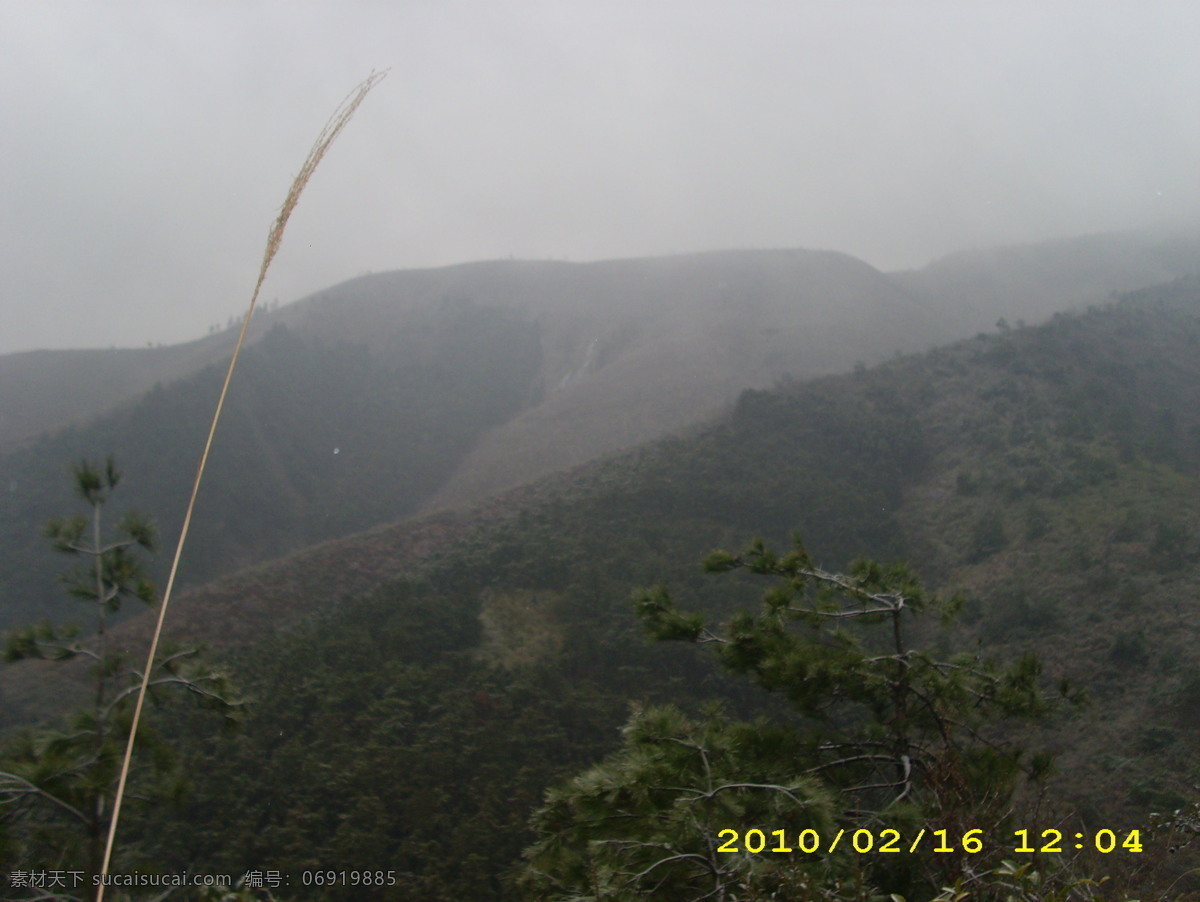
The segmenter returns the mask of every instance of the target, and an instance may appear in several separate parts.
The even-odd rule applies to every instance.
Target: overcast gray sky
[[[881,2],[642,0],[328,2],[0,0],[0,350],[171,343],[199,336],[245,306],[270,223],[319,128],[342,97],[372,69],[391,68],[322,165],[294,216],[263,297],[285,302],[363,272],[502,257],[586,260],[732,247],[804,247],[843,250],[883,269],[915,267],[955,248],[1195,221],[1200,203],[1200,3],[925,0]]]

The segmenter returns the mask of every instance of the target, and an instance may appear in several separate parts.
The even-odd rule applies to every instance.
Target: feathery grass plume
[[[233,372],[258,298],[269,268],[282,242],[283,233],[305,187],[332,144],[350,120],[368,93],[386,75],[386,70],[373,72],[343,99],[321,131],[293,182],[277,217],[270,230],[257,278],[217,403],[197,469],[192,489],[159,611],[135,708],[113,805],[100,877],[107,875],[133,750],[151,672],[185,540],[187,536],[198,491]],[[100,880],[95,900],[102,902],[104,894],[104,879]]]
[[[294,180],[278,216],[270,231],[259,274],[250,304],[252,310],[266,276],[267,271],[281,244],[285,227],[305,187],[331,145],[352,117],[367,94],[386,74],[386,70],[382,72],[373,72],[345,98],[323,128],[304,163]]]

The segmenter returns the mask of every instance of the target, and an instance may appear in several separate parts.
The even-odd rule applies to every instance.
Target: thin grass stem
[[[108,873],[136,737],[153,666],[181,555],[188,533],[196,499],[230,383],[263,284],[270,266],[280,246],[287,223],[298,203],[302,192],[331,145],[350,120],[368,93],[386,75],[386,71],[372,73],[343,99],[321,131],[293,182],[277,217],[270,229],[259,272],[217,402],[197,469],[153,634],[137,698],[110,820],[95,902],[103,902],[105,878]]]

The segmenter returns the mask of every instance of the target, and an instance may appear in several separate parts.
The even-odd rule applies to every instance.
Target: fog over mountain
[[[768,387],[780,379],[834,372],[926,346],[946,334],[947,322],[884,274],[843,253],[792,251],[739,251],[597,263],[499,261],[363,276],[264,315],[239,368],[210,472],[209,514],[193,534],[192,579],[203,579],[328,538],[432,509],[475,503],[507,488],[698,423],[726,407],[747,387]],[[66,462],[99,453],[115,453],[132,475],[128,501],[167,517],[179,510],[189,465],[199,445],[235,329],[177,349],[31,352],[0,357],[0,482],[0,535],[16,557],[0,577],[0,595],[19,600],[22,610],[58,604],[38,526],[62,507]]]
[[[551,408],[586,397],[604,365],[618,354],[645,360],[628,379],[642,406],[658,392],[635,387],[649,365],[663,373],[691,358],[696,396],[710,410],[722,404],[734,388],[766,384],[781,377],[830,372],[889,353],[915,349],[991,327],[998,317],[1035,322],[1057,311],[1193,272],[1200,263],[1200,234],[1193,230],[1082,236],[1066,240],[957,252],[920,269],[886,274],[843,254],[800,251],[730,252],[582,265],[547,261],[502,261],[368,276],[325,288],[296,303],[259,311],[248,334],[252,344],[274,325],[285,322],[331,339],[369,342],[378,351],[384,336],[404,329],[411,308],[453,300],[500,304],[538,319],[549,351],[539,378]],[[228,360],[236,332],[224,328],[206,337],[170,347],[26,352],[0,356],[0,450],[49,430],[93,418],[151,388]],[[658,404],[653,434],[701,417],[690,403],[674,409]],[[602,438],[604,450],[648,436],[645,429]],[[898,329],[880,330],[879,313],[905,323]],[[669,354],[655,344],[669,333]],[[715,396],[703,395],[713,385],[727,386]],[[576,417],[588,417],[586,401]],[[730,350],[753,346],[753,354]],[[755,320],[765,331],[752,335]],[[814,324],[826,329],[816,338]]]
[[[325,540],[421,513],[468,507],[515,486],[663,436],[689,430],[726,410],[742,392],[849,370],[994,328],[1000,320],[1016,325],[1200,270],[1200,240],[1189,233],[1104,235],[952,255],[920,271],[886,274],[846,254],[809,250],[737,251],[589,263],[496,261],[375,274],[335,285],[259,316],[234,383],[206,483],[205,510],[192,533],[186,581],[191,584]],[[137,350],[41,351],[0,356],[0,584],[8,605],[0,625],[64,611],[53,556],[38,531],[49,518],[71,508],[65,471],[71,461],[113,453],[131,474],[125,500],[174,528],[236,330],[231,328],[185,345]]]
[[[798,247],[842,250],[882,270],[915,269],[950,251],[1196,221],[1200,206],[1200,120],[1194,115],[1200,72],[1192,38],[1200,29],[1200,8],[1191,3],[775,3],[489,2],[474,0],[445,4],[65,2],[0,4],[0,98],[6,117],[5,164],[0,170],[0,353],[46,348],[134,347],[186,341],[240,313],[253,280],[263,238],[307,147],[336,102],[371,69],[391,69],[313,181],[291,226],[265,298],[286,301],[363,273],[500,258],[594,260],[736,248]]]

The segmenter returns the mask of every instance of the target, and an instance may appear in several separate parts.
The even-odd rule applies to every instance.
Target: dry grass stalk
[[[101,870],[102,877],[108,874],[112,851],[135,741],[151,672],[184,544],[187,536],[198,491],[233,372],[258,298],[269,268],[282,242],[283,233],[305,187],[328,150],[372,88],[387,74],[374,71],[344,99],[324,126],[293,182],[279,214],[271,228],[257,278],[217,403],[197,469],[159,612],[140,686],[113,805]],[[105,888],[103,878],[96,892],[96,902],[102,902]]]

